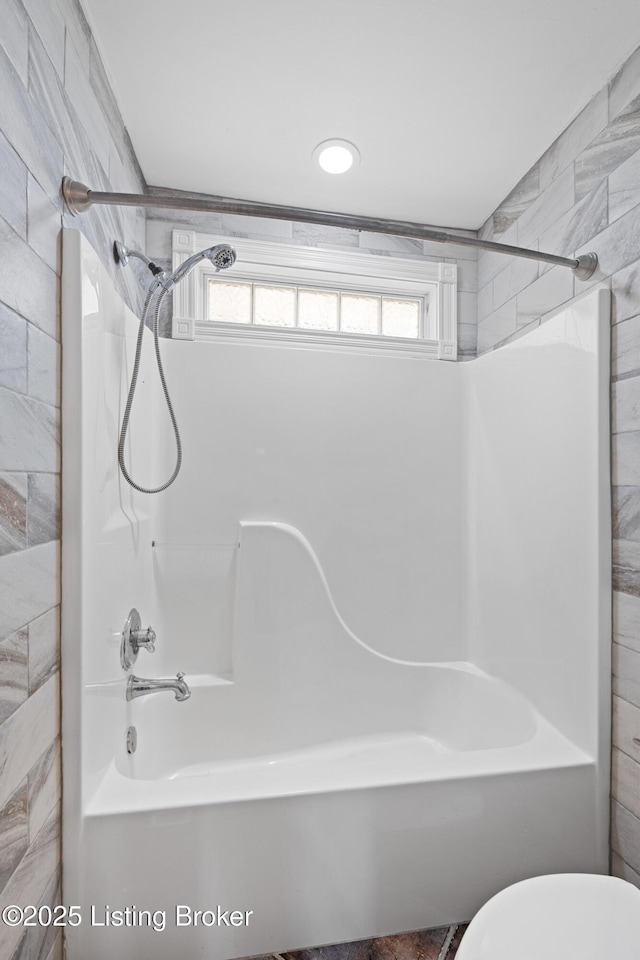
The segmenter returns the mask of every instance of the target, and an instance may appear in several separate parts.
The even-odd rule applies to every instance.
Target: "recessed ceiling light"
[[[332,139],[320,143],[313,152],[313,157],[324,171],[331,174],[341,174],[346,172],[355,164],[359,163],[360,159],[359,151],[352,143],[341,139]]]

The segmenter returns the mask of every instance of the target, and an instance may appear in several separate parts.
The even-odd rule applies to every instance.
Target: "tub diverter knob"
[[[144,648],[149,652],[154,652],[155,648],[156,632],[150,627],[141,629],[141,619],[138,611],[133,607],[123,627],[120,654],[121,666],[126,671],[130,669],[136,661],[140,649]]]

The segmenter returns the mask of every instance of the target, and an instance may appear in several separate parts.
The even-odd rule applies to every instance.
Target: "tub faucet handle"
[[[128,671],[136,661],[140,649],[144,648],[149,652],[154,652],[155,648],[156,634],[152,627],[142,628],[139,612],[133,608],[125,622],[121,636],[120,659],[123,670]]]
[[[154,652],[155,648],[156,634],[153,628],[149,627],[144,630],[139,629],[135,631],[132,631],[131,637],[138,649],[139,648],[144,647],[149,652]]]

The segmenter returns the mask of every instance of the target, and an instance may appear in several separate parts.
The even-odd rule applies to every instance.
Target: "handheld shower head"
[[[179,282],[184,279],[199,262],[204,259],[208,259],[215,266],[217,271],[228,268],[233,265],[236,259],[236,254],[234,249],[228,244],[222,243],[198,252],[190,257],[179,266],[173,273],[169,279],[169,289]]]
[[[211,261],[218,271],[224,269],[231,267],[236,261],[236,254],[234,249],[228,244],[222,243],[214,246],[203,253]]]

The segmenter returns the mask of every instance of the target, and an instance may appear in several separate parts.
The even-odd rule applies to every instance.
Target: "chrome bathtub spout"
[[[145,679],[132,675],[128,677],[126,697],[127,701],[152,693],[160,691],[173,691],[175,695],[175,699],[179,701],[187,700],[191,695],[190,688],[184,679],[184,673],[178,672],[175,679]]]

